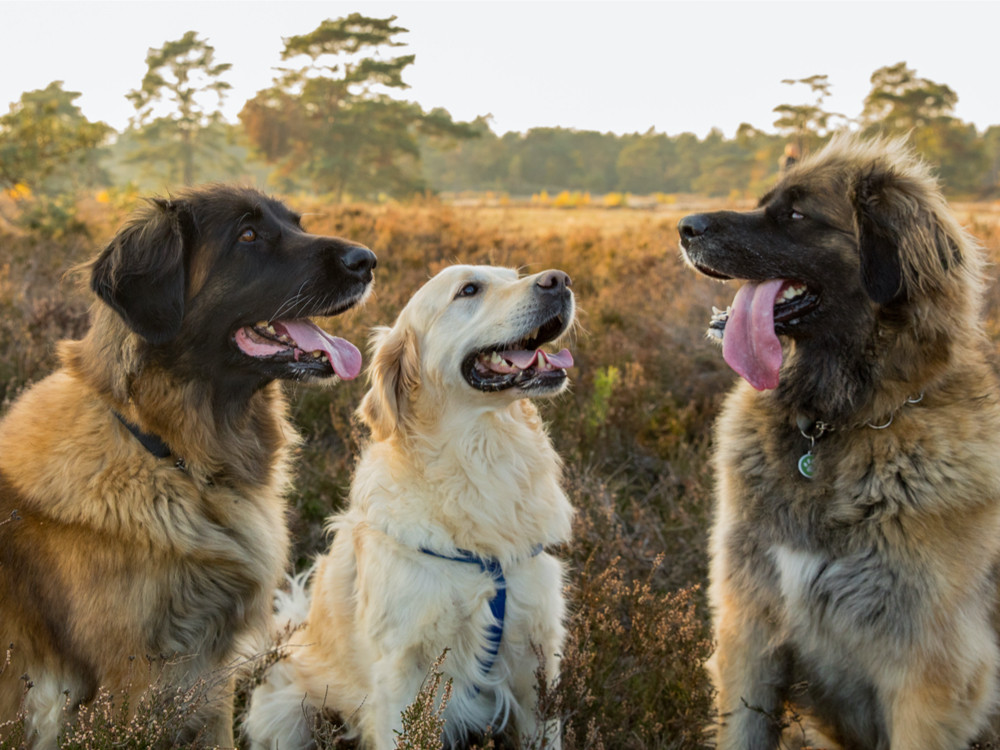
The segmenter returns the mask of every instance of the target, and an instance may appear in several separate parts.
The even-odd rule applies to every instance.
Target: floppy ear
[[[164,343],[178,334],[184,313],[184,289],[185,283],[183,222],[189,209],[186,203],[155,199],[142,217],[130,223],[117,234],[94,263],[91,274],[91,289],[119,314],[130,328],[152,344]]]
[[[398,324],[393,328],[379,328],[375,330],[373,358],[368,370],[370,386],[358,409],[358,413],[364,423],[371,429],[374,440],[379,441],[385,440],[402,431],[409,402],[419,380],[419,358],[415,337],[409,328]]]
[[[922,287],[935,285],[950,268],[962,263],[961,242],[953,237],[940,215],[945,209],[944,201],[931,178],[900,175],[885,167],[876,167],[856,181],[853,199],[859,246],[861,281],[869,297],[878,304],[887,304],[906,299],[914,285]]]
[[[891,205],[890,184],[891,178],[886,171],[873,171],[859,178],[854,188],[853,202],[858,239],[861,281],[868,296],[876,303],[885,305],[904,296],[903,281],[898,234],[902,229]]]

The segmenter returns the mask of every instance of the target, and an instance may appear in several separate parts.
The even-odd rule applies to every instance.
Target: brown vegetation
[[[560,553],[570,562],[571,627],[560,686],[543,701],[546,712],[564,717],[567,748],[695,748],[704,746],[711,713],[710,688],[701,666],[711,650],[702,588],[706,570],[705,534],[711,510],[712,480],[707,464],[715,411],[734,378],[704,334],[712,304],[724,307],[736,291],[697,277],[680,262],[675,224],[684,211],[566,210],[519,207],[451,207],[433,202],[402,205],[325,205],[311,199],[289,199],[309,231],[348,237],[370,246],[379,255],[375,293],[364,309],[327,321],[326,329],[362,345],[371,326],[390,323],[411,294],[432,274],[450,262],[502,264],[537,271],[555,266],[571,274],[581,322],[573,348],[572,390],[542,407],[554,441],[566,462],[565,485],[578,513],[573,543]],[[22,387],[53,369],[55,341],[80,336],[86,325],[87,296],[65,270],[97,253],[125,212],[90,200],[77,208],[89,231],[55,243],[27,234],[0,233],[0,397],[6,405]],[[298,568],[326,546],[322,520],[343,503],[363,433],[352,415],[366,388],[361,378],[328,391],[293,387],[294,419],[305,437],[290,514]],[[1000,260],[1000,205],[958,205],[959,218],[984,243],[993,262]],[[991,286],[986,312],[988,329],[1000,348],[1000,294]],[[332,733],[328,746],[350,746]]]

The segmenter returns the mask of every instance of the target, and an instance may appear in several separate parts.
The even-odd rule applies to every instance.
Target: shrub
[[[702,667],[711,647],[703,591],[707,566],[706,535],[711,504],[711,427],[722,397],[735,378],[703,335],[711,305],[726,306],[733,291],[696,279],[677,258],[676,209],[665,199],[658,212],[614,211],[579,204],[572,214],[502,205],[451,207],[429,199],[409,204],[331,205],[301,197],[288,202],[304,214],[309,231],[348,237],[371,246],[379,256],[375,293],[364,308],[325,322],[323,326],[363,347],[372,326],[390,324],[412,293],[434,272],[451,262],[496,263],[533,272],[556,266],[571,274],[580,321],[570,346],[576,360],[570,391],[540,406],[565,465],[565,488],[578,511],[573,542],[559,553],[568,563],[571,618],[561,677],[551,690],[542,689],[542,714],[564,721],[566,749],[699,748],[707,742],[704,730],[712,721],[711,690]],[[1,235],[6,257],[0,269],[0,394],[6,400],[54,368],[54,341],[83,334],[89,295],[62,277],[63,271],[96,253],[123,218],[132,193],[77,203],[77,216],[89,231],[58,241],[33,231]],[[297,565],[327,546],[322,519],[343,505],[363,432],[353,417],[366,386],[362,379],[320,391],[289,385],[293,418],[304,437],[291,513]],[[67,743],[87,730],[126,744],[136,726],[120,705],[102,697],[93,704],[79,730],[67,734]],[[968,206],[964,220],[984,242],[994,263],[1000,258],[1000,223],[995,212]],[[410,715],[405,741],[415,748],[427,745],[440,704],[424,697]],[[319,747],[351,747],[338,720],[317,722]],[[986,322],[996,348],[1000,333],[1000,287],[992,284],[985,304]],[[24,740],[17,717],[0,717],[0,749],[20,747]],[[159,706],[162,727],[176,714],[150,697],[149,709]],[[509,737],[484,737],[480,747],[507,747]]]

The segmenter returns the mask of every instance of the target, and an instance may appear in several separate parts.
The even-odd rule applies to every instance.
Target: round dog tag
[[[810,452],[808,452],[799,458],[798,465],[798,469],[803,476],[808,479],[812,479],[815,471],[814,464],[814,455]]]

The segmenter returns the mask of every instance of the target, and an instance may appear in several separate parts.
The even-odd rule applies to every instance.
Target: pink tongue
[[[551,354],[538,350],[514,350],[502,352],[501,356],[520,370],[526,369],[535,365],[539,356],[543,355],[553,369],[561,369],[572,367],[574,363],[572,355],[568,349],[564,349],[555,354]]]
[[[360,374],[362,362],[361,353],[354,345],[347,341],[329,334],[307,319],[285,321],[276,321],[271,325],[280,333],[285,333],[296,342],[297,348],[307,352],[322,351],[326,353],[335,372],[342,380],[352,380]]]
[[[757,390],[773,389],[778,386],[782,354],[781,346],[774,329],[774,303],[785,282],[782,278],[759,283],[747,282],[737,292],[725,329],[723,339],[723,354],[725,361]]]

